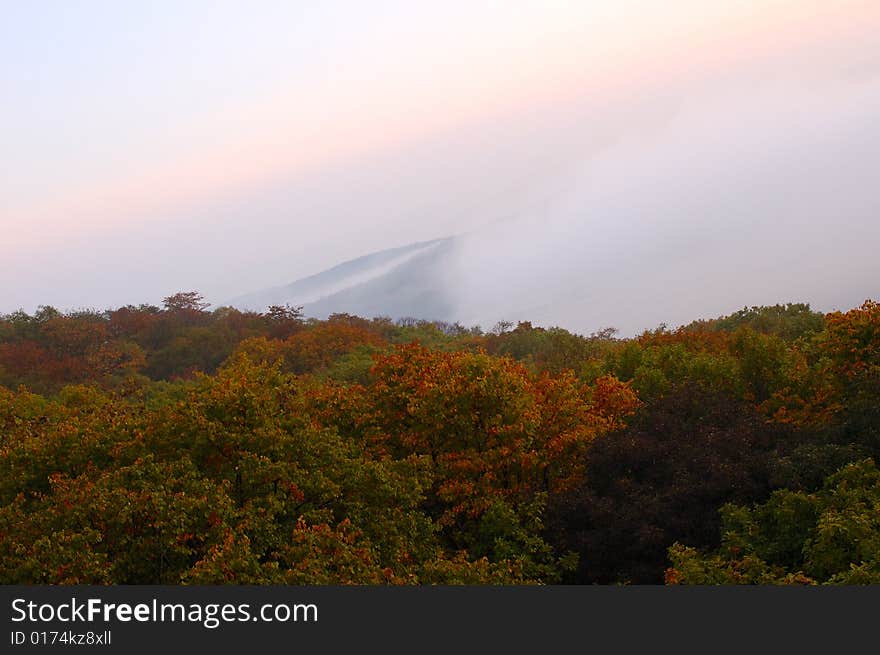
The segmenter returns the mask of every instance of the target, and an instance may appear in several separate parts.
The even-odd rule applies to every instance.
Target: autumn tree
[[[195,291],[179,292],[163,299],[163,306],[167,312],[187,312],[198,313],[202,312],[208,308],[210,304],[204,301],[204,297],[199,293]]]
[[[820,340],[820,350],[828,359],[828,369],[826,374],[837,382],[838,388],[836,413],[844,431],[843,440],[863,444],[872,457],[880,457],[880,367],[880,303],[868,300],[860,307],[844,313],[838,312],[827,315],[827,332]]]
[[[516,362],[479,353],[439,352],[411,343],[376,358],[370,386],[319,390],[315,398],[316,415],[378,456],[402,459],[414,456],[427,457],[434,480],[426,499],[425,509],[438,520],[451,547],[494,559],[515,555],[526,560],[526,566],[552,578],[555,567],[550,547],[540,537],[543,509],[548,494],[559,493],[581,478],[585,452],[596,436],[619,426],[638,404],[630,389],[610,377],[591,387],[580,384],[571,373],[559,376],[533,375]]]
[[[668,549],[676,540],[702,546],[716,546],[721,536],[717,508],[725,502],[758,500],[787,481],[777,450],[797,439],[791,426],[768,424],[755,408],[724,393],[704,389],[695,385],[685,385],[640,412],[625,429],[599,436],[587,454],[585,476],[579,486],[554,501],[547,529],[561,550],[572,550],[581,554],[579,571],[572,581],[583,583],[661,583]]]

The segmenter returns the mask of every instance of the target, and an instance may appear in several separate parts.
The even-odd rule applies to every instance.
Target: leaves
[[[808,494],[783,490],[775,492],[768,501],[753,508],[730,506],[724,508],[724,538],[721,548],[715,553],[703,555],[696,550],[677,544],[670,549],[671,568],[667,573],[667,582],[681,584],[875,584],[880,583],[880,473],[871,459],[846,465],[828,478],[820,491]]]
[[[805,305],[759,306],[671,331],[664,326],[631,339],[618,339],[611,328],[587,337],[524,322],[501,325],[490,334],[455,323],[334,315],[324,321],[304,318],[300,307],[276,306],[263,313],[208,307],[197,291],[169,295],[162,307],[132,305],[105,312],[60,312],[50,307],[0,317],[0,581],[30,583],[466,584],[586,582],[753,583],[860,583],[878,580],[876,470],[863,460],[880,455],[880,305],[874,302],[823,317]]]

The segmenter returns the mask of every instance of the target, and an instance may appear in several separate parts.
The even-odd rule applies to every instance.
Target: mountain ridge
[[[444,237],[377,251],[342,262],[332,267],[286,284],[245,294],[232,299],[228,304],[239,309],[262,311],[271,305],[289,304],[302,307],[306,315],[323,319],[333,313],[344,312],[370,316],[389,316],[396,318],[415,316],[421,318],[446,319],[452,311],[452,302],[440,281],[445,260],[451,255],[456,243],[456,237]]]

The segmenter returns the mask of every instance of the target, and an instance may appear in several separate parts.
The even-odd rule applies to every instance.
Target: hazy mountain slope
[[[322,318],[336,312],[345,312],[369,317],[385,315],[397,318],[407,316],[442,319],[448,318],[452,311],[452,303],[441,280],[454,244],[454,238],[445,238],[381,251],[348,261],[319,273],[286,285],[256,292],[232,300],[229,304],[244,309],[263,310],[270,305],[288,303],[295,306],[302,305],[307,315]]]

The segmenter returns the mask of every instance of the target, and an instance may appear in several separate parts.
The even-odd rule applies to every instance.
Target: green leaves
[[[728,506],[722,510],[723,540],[721,549],[714,554],[702,555],[695,550],[676,543],[669,551],[672,567],[667,573],[667,581],[688,584],[789,584],[793,583],[858,584],[875,584],[880,582],[880,473],[871,459],[846,465],[827,479],[822,489],[810,494],[785,490],[775,492],[768,501],[751,508]]]
[[[209,312],[195,291],[167,297],[165,307],[129,306],[106,312],[59,312],[52,308],[0,317],[0,582],[362,583],[659,582],[671,556],[670,582],[857,583],[878,579],[876,473],[861,459],[880,456],[880,312],[876,303],[822,317],[804,305],[757,307],[674,330],[659,328],[632,339],[618,339],[610,329],[587,337],[523,322],[488,334],[451,323],[335,315],[324,321],[305,319],[297,307],[275,307],[263,314],[223,307]]]

